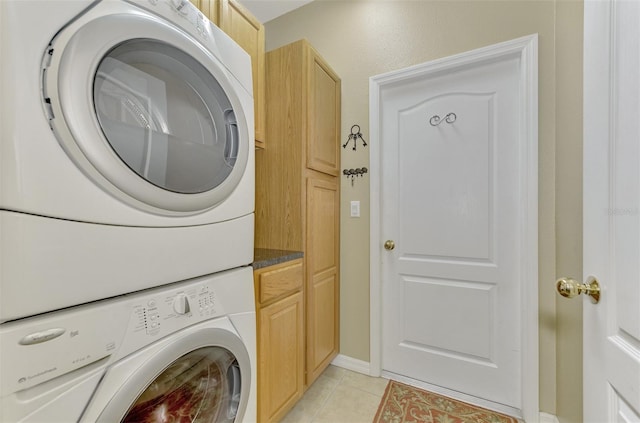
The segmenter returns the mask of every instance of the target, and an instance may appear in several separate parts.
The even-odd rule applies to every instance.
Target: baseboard
[[[368,362],[357,359],[347,356],[339,354],[334,359],[331,364],[345,369],[364,374],[370,375],[370,363]]]
[[[554,415],[542,412],[540,412],[539,423],[559,423],[559,422],[558,418]]]

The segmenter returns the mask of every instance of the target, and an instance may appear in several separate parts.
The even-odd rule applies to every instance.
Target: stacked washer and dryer
[[[0,287],[0,422],[68,422],[255,421],[255,315],[252,272],[254,221],[254,121],[250,57],[186,0],[0,0]]]

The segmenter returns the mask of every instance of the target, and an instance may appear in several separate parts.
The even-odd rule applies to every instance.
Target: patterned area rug
[[[468,404],[390,380],[375,417],[374,423],[518,423],[517,419]]]

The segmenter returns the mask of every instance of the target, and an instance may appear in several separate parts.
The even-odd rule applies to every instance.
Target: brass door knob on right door
[[[393,240],[387,240],[384,244],[384,248],[387,250],[392,250],[395,248],[395,244]]]
[[[591,297],[591,301],[596,305],[599,301],[601,291],[597,280],[594,276],[589,276],[583,285],[574,279],[570,278],[561,278],[556,281],[556,288],[559,294],[566,298],[572,298],[583,293]]]

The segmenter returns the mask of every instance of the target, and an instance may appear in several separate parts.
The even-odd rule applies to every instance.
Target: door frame
[[[371,176],[370,188],[370,375],[379,377],[382,372],[382,265],[381,254],[383,238],[381,227],[383,217],[380,190],[382,184],[381,131],[380,122],[381,95],[384,88],[405,80],[457,69],[507,55],[519,55],[521,61],[520,86],[522,108],[519,117],[521,124],[519,141],[521,145],[520,165],[523,170],[520,185],[523,196],[521,200],[525,206],[521,209],[522,217],[525,222],[521,236],[523,241],[522,285],[521,322],[522,344],[522,417],[529,422],[539,421],[539,414],[538,283],[538,35],[534,34],[512,40],[371,77],[369,82],[370,132],[370,168]]]

